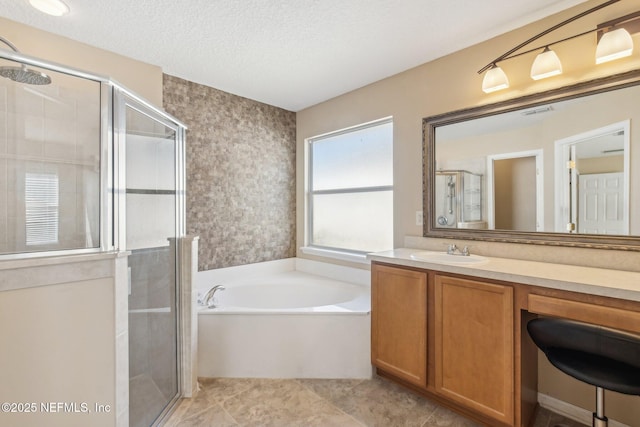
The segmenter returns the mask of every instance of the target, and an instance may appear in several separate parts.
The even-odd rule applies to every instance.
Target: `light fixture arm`
[[[521,43],[517,46],[511,49],[490,62],[478,71],[478,74],[481,74],[489,69],[498,62],[540,49],[540,48],[535,49],[519,54],[513,55],[514,53],[538,39],[574,21],[617,2],[621,0],[610,0],[606,2],[585,11],[566,20],[559,23],[536,35]],[[583,35],[588,33],[584,33],[571,37],[561,41],[563,41]],[[559,43],[558,41],[551,44]]]
[[[530,49],[526,51],[521,52],[504,57],[499,60],[502,61],[514,58],[544,49],[545,47],[549,47],[563,42],[602,30],[603,26],[599,28],[597,28],[583,32],[579,34],[562,39],[545,45],[541,45],[535,48]]]
[[[16,47],[15,45],[14,45],[6,39],[4,37],[0,36],[0,41],[8,46],[14,51],[17,53],[20,53]]]

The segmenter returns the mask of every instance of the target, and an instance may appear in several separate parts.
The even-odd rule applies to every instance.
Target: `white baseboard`
[[[592,412],[544,394],[538,392],[538,402],[540,406],[551,411],[573,420],[590,426],[592,423]],[[610,419],[608,423],[609,427],[631,427],[615,420]]]

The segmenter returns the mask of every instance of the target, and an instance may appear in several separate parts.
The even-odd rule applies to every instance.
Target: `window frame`
[[[364,187],[345,187],[333,189],[313,190],[313,143],[321,140],[354,132],[373,127],[389,124],[393,125],[393,116],[383,118],[322,134],[305,139],[305,210],[304,214],[305,224],[305,244],[301,249],[302,253],[340,259],[350,261],[367,263],[366,256],[370,251],[357,250],[321,245],[313,243],[313,198],[317,195],[352,194],[391,191],[393,198],[394,190],[394,184],[388,185]],[[393,135],[391,142],[393,150]],[[391,161],[393,167],[393,154]],[[391,226],[393,232],[393,220]]]

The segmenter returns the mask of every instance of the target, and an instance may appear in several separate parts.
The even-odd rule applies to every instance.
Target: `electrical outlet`
[[[416,211],[416,225],[418,226],[422,226],[423,224],[423,211]]]

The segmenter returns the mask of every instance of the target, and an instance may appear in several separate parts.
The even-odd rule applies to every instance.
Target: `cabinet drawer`
[[[531,294],[528,297],[528,311],[533,313],[570,319],[638,333],[640,330],[640,312],[611,307],[606,306],[541,295]]]

